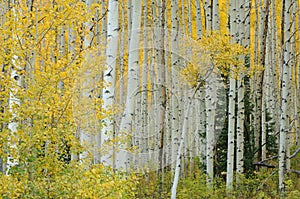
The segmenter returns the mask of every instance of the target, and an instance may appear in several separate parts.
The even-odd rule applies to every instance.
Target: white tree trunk
[[[11,71],[11,79],[14,85],[11,89],[8,102],[9,106],[9,110],[12,114],[11,122],[8,123],[8,128],[11,132],[11,134],[8,138],[8,146],[10,147],[10,151],[12,151],[12,154],[16,154],[17,146],[15,142],[14,142],[16,134],[19,123],[17,119],[18,116],[17,116],[15,108],[17,105],[17,107],[21,105],[20,99],[18,97],[18,87],[21,87],[21,75],[17,73],[17,70],[13,69]],[[10,172],[11,167],[16,166],[18,163],[18,157],[9,154],[7,158],[6,169],[5,168],[6,175],[9,175],[9,170]],[[12,61],[13,64],[16,69],[19,69],[19,57],[15,55],[14,54]]]
[[[180,168],[181,170],[182,164],[183,150],[185,143],[185,138],[187,135],[188,124],[190,109],[195,95],[197,91],[197,89],[196,89],[193,94],[192,96],[186,98],[188,99],[186,107],[184,109],[184,116],[182,130],[181,128],[180,142],[177,155],[176,161],[176,165],[175,169],[174,178],[171,191],[171,199],[176,199],[177,190],[177,186],[179,181]],[[197,88],[199,88],[199,85],[197,85]]]
[[[107,32],[107,43],[106,56],[107,66],[103,73],[104,77],[103,78],[106,86],[103,90],[102,96],[103,102],[103,109],[110,110],[114,104],[115,98],[116,65],[116,61],[118,53],[119,31],[119,2],[116,0],[110,0],[108,3],[108,9]],[[114,134],[114,125],[113,118],[106,117],[104,120],[105,125],[101,131],[101,162],[105,165],[112,165],[114,161],[112,157],[114,153],[111,148],[105,148],[104,150],[104,145],[108,140],[113,138]],[[105,153],[102,151],[109,151]]]
[[[288,98],[289,92],[288,88],[289,76],[289,53],[288,48],[290,36],[289,28],[290,20],[290,14],[289,10],[290,4],[290,0],[285,0],[283,4],[283,10],[282,8],[283,16],[282,18],[283,22],[283,27],[282,33],[283,41],[282,45],[283,57],[283,69],[281,89],[281,109],[280,132],[279,155],[279,166],[278,170],[279,182],[279,190],[282,196],[285,192],[285,185],[284,183],[286,170],[287,150],[287,135],[289,131],[289,119],[288,106],[287,108],[288,102]]]
[[[199,137],[199,151],[200,161],[200,165],[204,166],[205,164],[206,156],[206,152],[205,125],[206,121],[205,120],[205,92],[202,88],[199,93],[198,108],[197,107],[198,111],[199,118],[197,124],[199,126],[197,126]],[[196,16],[197,36],[197,38],[201,38],[203,30],[202,25],[202,16],[200,0],[197,0],[196,3],[196,7],[197,11]]]
[[[216,92],[215,88],[216,88],[214,85],[216,80],[214,75],[213,77],[213,75],[209,77],[207,82],[206,83],[205,103],[206,111],[206,170],[207,176],[206,180],[208,187],[211,187],[213,181],[214,175],[214,160],[216,139],[215,138],[215,121],[216,101]]]
[[[236,94],[236,83],[235,76],[234,72],[231,72],[230,80],[229,97],[228,128],[228,141],[227,162],[227,168],[226,183],[226,187],[228,191],[231,191],[233,186],[233,177],[234,159],[235,133],[235,110],[236,98],[235,100]],[[238,16],[237,11],[238,1],[234,0],[230,2],[231,13],[230,24],[230,34],[232,37],[233,44],[236,40],[235,35],[236,37],[238,29],[237,22],[237,18]],[[234,65],[230,67],[234,68]]]
[[[126,104],[123,116],[121,120],[120,131],[122,133],[124,133],[129,136],[133,133],[132,130],[132,124],[135,114],[136,94],[139,90],[138,89],[137,73],[140,61],[139,58],[140,37],[141,15],[141,0],[132,0],[132,21],[131,38],[135,38],[130,40],[129,48],[128,69],[128,80],[127,91]],[[128,156],[126,151],[122,150],[122,147],[126,145],[121,144],[121,151],[117,153],[116,158],[116,168],[121,168],[125,169],[129,163],[130,156]]]
[[[205,20],[205,22],[206,34],[208,31],[212,31],[212,20],[213,20],[211,8],[212,7],[211,2],[211,0],[205,0],[204,3]]]
[[[239,77],[237,81],[237,91],[238,89],[237,97],[237,101],[238,105],[237,109],[237,124],[236,128],[237,132],[236,151],[236,170],[237,174],[242,174],[244,171],[244,122],[245,118],[244,111],[245,113],[244,96],[245,89],[244,80],[244,74],[242,70],[240,73],[239,71]],[[245,39],[247,28],[246,30],[247,24],[247,16],[245,10],[247,8],[247,4],[245,0],[239,2],[239,25],[238,23],[239,31],[239,43],[243,46],[247,47],[249,45],[247,44],[246,43],[246,37]],[[239,58],[245,60],[245,55]],[[238,182],[239,181],[239,177],[237,175],[236,181]],[[246,60],[245,62],[247,65]],[[245,21],[245,23],[242,22]]]
[[[197,34],[197,38],[200,38],[201,37],[203,32],[202,21],[202,16],[201,7],[200,0],[196,0],[196,11],[197,9],[196,16],[196,20]]]
[[[214,160],[215,156],[216,138],[216,117],[217,95],[217,77],[213,71],[208,78],[206,84],[205,102],[206,112],[206,171],[207,175],[206,179],[207,185],[210,189],[212,184],[214,176]],[[206,26],[206,32],[219,30],[220,27],[219,22],[219,6],[218,1],[205,1]],[[215,8],[211,9],[213,5]]]
[[[7,158],[5,171],[6,175],[9,175],[9,170],[10,172],[11,167],[18,165],[17,144],[15,140],[19,140],[18,139],[16,134],[18,129],[19,124],[18,120],[18,116],[16,112],[16,107],[18,107],[21,105],[21,101],[18,97],[18,91],[20,88],[22,84],[21,78],[22,78],[20,74],[18,74],[18,70],[21,70],[20,61],[18,56],[13,54],[11,62],[12,64],[10,75],[13,87],[10,90],[8,102],[9,107],[9,111],[12,115],[11,120],[8,124],[8,129],[10,130],[10,134],[8,137],[8,144],[7,144],[10,149],[8,150],[10,151]],[[19,16],[16,13],[15,7],[14,6],[15,2],[14,1],[10,2],[6,6],[7,10],[11,9],[14,16],[14,20],[17,21]],[[15,34],[13,32],[12,37],[13,39],[17,39]]]
[[[172,73],[172,92],[174,93],[172,96],[172,129],[172,169],[176,169],[175,168],[177,153],[179,145],[179,101],[178,97],[180,96],[179,85],[179,68],[180,60],[178,56],[179,46],[179,23],[178,4],[178,0],[172,0],[171,3],[171,12],[172,16],[171,20],[172,24],[171,41],[172,55],[171,53]]]
[[[141,126],[142,134],[141,138],[142,138],[141,152],[143,153],[147,153],[148,151],[149,145],[149,141],[150,137],[148,137],[148,132],[149,134],[148,127],[148,119],[149,115],[148,110],[148,77],[149,73],[148,56],[148,42],[149,36],[147,27],[148,19],[148,1],[144,0],[144,35],[143,33],[144,38],[144,42],[143,46],[144,50],[143,54],[142,75],[142,91],[141,96],[142,94],[141,101],[141,122],[142,122]],[[146,155],[144,160],[144,158],[140,158],[140,165],[145,164],[145,162],[148,162],[148,158]]]

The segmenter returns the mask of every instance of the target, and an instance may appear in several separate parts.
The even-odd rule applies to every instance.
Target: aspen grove
[[[300,23],[300,0],[65,0],[5,0],[0,2],[0,65],[0,198],[220,198],[300,198]]]

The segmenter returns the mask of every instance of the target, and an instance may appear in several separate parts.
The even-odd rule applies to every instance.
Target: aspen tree
[[[236,81],[234,72],[231,72],[229,81],[230,81],[229,95],[229,99],[228,120],[228,143],[227,160],[227,164],[226,183],[226,187],[228,191],[231,191],[233,186],[233,181],[234,151],[234,147],[235,143],[234,139],[235,135],[235,121],[236,115],[235,117],[236,89]],[[232,38],[232,42],[234,43],[235,41],[235,37],[237,34],[238,29],[237,18],[238,16],[237,11],[238,1],[234,0],[230,2],[230,34]]]
[[[174,93],[172,96],[172,129],[172,169],[176,168],[175,167],[176,160],[179,143],[179,103],[178,96],[180,95],[178,92],[180,82],[179,81],[179,68],[180,60],[178,56],[179,46],[179,21],[178,4],[178,0],[172,0],[171,3],[171,13],[172,17],[171,20],[172,24],[171,41],[172,52],[171,56],[172,72],[172,90]]]
[[[259,105],[260,97],[259,99],[260,94],[259,89],[260,85],[257,83],[260,75],[261,75],[259,70],[258,72],[256,72],[254,77],[251,81],[252,89],[252,93],[253,91],[251,98],[253,99],[254,107],[254,113],[253,118],[251,118],[252,124],[253,122],[254,138],[254,147],[255,151],[257,151],[254,155],[255,156],[255,160],[258,161],[259,154],[258,151],[260,144],[259,142],[260,138],[261,120],[261,114]],[[254,55],[254,63],[255,67],[258,67],[260,63],[259,60],[259,32],[259,14],[260,12],[258,4],[258,0],[254,0],[254,4],[256,8],[255,11],[255,22],[254,27],[255,31],[254,40],[254,50],[255,48]]]
[[[120,69],[119,86],[119,103],[122,107],[124,105],[125,101],[125,90],[126,92],[125,85],[125,80],[126,76],[124,75],[125,73],[125,39],[126,41],[125,34],[125,24],[126,26],[125,19],[125,4],[123,0],[121,3],[121,21],[120,28],[121,32],[120,37],[120,47],[119,51],[120,57],[120,64],[119,71]]]
[[[282,6],[282,30],[281,28],[282,34],[282,41],[281,46],[282,44],[283,58],[283,69],[281,89],[281,116],[280,123],[279,156],[279,160],[278,158],[279,164],[278,172],[279,182],[279,190],[281,195],[284,196],[285,192],[285,186],[284,182],[287,168],[286,162],[287,164],[287,135],[289,131],[289,119],[288,106],[287,108],[288,102],[288,98],[289,92],[288,88],[289,74],[289,48],[290,42],[289,44],[290,34],[290,10],[291,0],[284,0]]]
[[[115,91],[116,69],[116,61],[118,53],[119,24],[118,19],[119,21],[119,2],[116,0],[110,0],[108,3],[107,32],[107,43],[106,56],[107,66],[103,73],[104,79],[106,85],[104,89],[102,94],[103,100],[103,108],[109,110],[111,109],[114,103],[115,99]],[[113,118],[106,117],[104,121],[106,125],[102,128],[101,133],[101,145],[103,146],[105,142],[112,138],[114,131],[114,125]],[[109,154],[101,154],[101,161],[106,165],[111,165],[113,162],[113,157],[112,151],[108,151]]]
[[[279,54],[277,51],[278,47],[278,29],[276,23],[276,6],[274,1],[271,1],[271,7],[270,11],[272,14],[270,20],[270,25],[271,33],[269,38],[270,40],[269,42],[271,46],[269,58],[270,58],[269,71],[270,75],[269,79],[270,83],[270,93],[269,104],[268,102],[270,117],[273,119],[269,122],[271,123],[275,123],[274,127],[274,131],[273,136],[275,132],[279,132],[279,129],[280,123],[274,121],[279,121],[280,119],[280,109],[279,105],[280,105],[279,95],[280,97],[278,85],[277,83],[279,79],[279,76],[276,71],[277,69],[276,65],[280,65],[280,61],[277,59]]]
[[[207,187],[211,187],[214,176],[214,161],[215,157],[216,137],[216,117],[217,95],[217,77],[214,72],[208,77],[206,84],[205,102],[206,114],[206,169],[207,177],[206,175]],[[205,1],[206,27],[206,34],[208,34],[208,31],[216,31],[220,29],[219,18],[220,20],[219,13],[219,6],[218,1]]]
[[[267,89],[265,85],[268,85],[265,83],[266,79],[264,78],[265,74],[266,63],[267,43],[267,39],[269,26],[270,0],[266,1],[264,6],[261,5],[261,10],[264,12],[261,12],[261,27],[260,48],[260,63],[263,68],[263,70],[259,76],[258,81],[258,86],[259,98],[258,105],[259,109],[261,112],[260,123],[261,121],[261,130],[260,128],[261,136],[260,134],[261,140],[261,153],[265,158],[266,156],[266,143],[266,113],[265,94],[266,94],[265,90]],[[261,157],[262,159],[263,161],[263,157]]]
[[[186,11],[186,6],[185,2],[188,0],[181,0],[181,13],[180,11],[181,19],[182,33],[185,38],[187,37],[188,27],[187,28]],[[187,92],[181,92],[180,94],[180,98],[181,102],[179,103],[180,109],[181,112],[181,109],[184,116],[185,105],[184,101],[185,103],[187,101],[189,93]],[[184,175],[186,170],[186,147],[183,147],[181,152],[183,157],[182,156],[182,161],[180,171],[182,175]],[[182,51],[182,55],[184,55],[184,59],[181,60],[182,66],[183,67],[187,67],[188,62],[187,61],[188,53],[187,48],[183,48]],[[178,117],[180,118],[179,123],[180,127],[184,126],[183,125],[183,119],[182,117]],[[186,135],[182,138],[185,140],[181,143],[185,144],[183,145],[187,144],[187,135]],[[183,89],[187,91],[187,85],[182,85],[182,89]],[[181,131],[187,131],[188,125],[185,126],[186,129]]]
[[[201,88],[199,92],[198,113],[198,117],[199,117],[197,125],[199,126],[197,126],[199,137],[199,147],[200,163],[202,166],[205,165],[206,155],[206,149],[205,130],[205,91],[202,89]],[[203,33],[202,20],[202,16],[200,0],[197,0],[196,3],[196,11],[197,9],[196,17],[197,35],[197,39],[201,38],[201,37]]]
[[[245,118],[244,111],[245,113],[244,98],[245,87],[244,82],[244,74],[242,70],[240,70],[239,75],[237,82],[237,117],[236,132],[237,136],[236,147],[236,168],[237,174],[242,174],[244,170],[244,122]],[[238,22],[238,27],[239,31],[238,40],[239,44],[245,47],[247,47],[246,40],[245,36],[246,36],[247,27],[247,23],[251,22],[250,21],[249,17],[247,17],[246,12],[247,4],[246,0],[243,0],[238,2],[239,14],[237,18]],[[245,61],[245,56],[241,56],[240,59],[244,59]],[[237,177],[237,182],[238,180],[238,175]],[[249,9],[248,12],[250,12]]]
[[[188,96],[187,99],[184,110],[184,119],[182,129],[181,131],[180,142],[177,155],[176,161],[176,165],[175,169],[174,178],[171,191],[171,199],[176,199],[177,191],[177,187],[179,180],[180,169],[181,169],[183,154],[182,156],[183,148],[185,143],[185,139],[184,139],[187,133],[187,128],[191,106],[196,93],[201,86],[201,82],[199,82],[196,87],[192,94],[193,95]],[[209,69],[212,70],[213,70],[213,68]],[[209,70],[208,73],[206,74],[209,74]]]
[[[170,39],[171,41],[171,35],[170,28],[168,24],[169,20],[170,22],[171,16],[168,11],[169,7],[167,3],[166,2],[164,6],[165,8],[164,15],[165,17],[164,22],[165,20],[164,31],[164,40],[165,44],[164,47],[165,51],[164,55],[165,65],[165,77],[166,83],[165,81],[166,93],[166,104],[165,111],[166,109],[165,118],[165,145],[164,166],[164,170],[166,170],[165,168],[170,166],[171,164],[172,152],[172,146],[171,148],[172,142],[172,113],[171,98],[170,94],[172,93],[172,79],[171,70],[169,67],[171,64],[170,60],[171,54],[172,53]]]
[[[296,55],[295,48],[296,48],[295,44],[296,26],[295,27],[296,19],[296,7],[296,3],[295,1],[291,1],[289,9],[290,17],[289,31],[290,31],[289,35],[290,35],[287,41],[287,45],[289,60],[289,78],[288,89],[290,93],[288,97],[288,106],[289,120],[293,121],[289,124],[294,126],[291,126],[287,135],[287,147],[286,156],[289,157],[290,155],[290,147],[292,146],[293,142],[293,137],[291,129],[293,127],[294,129],[298,128],[294,125],[297,125],[297,118],[297,112],[299,111],[295,105],[296,94],[295,85],[293,79],[295,74],[294,72],[296,69]],[[289,170],[291,169],[291,162],[290,158],[287,158],[286,169]]]
[[[149,146],[149,142],[150,136],[149,138],[148,123],[148,119],[149,115],[148,108],[148,77],[149,73],[148,56],[148,41],[149,37],[148,30],[148,6],[148,1],[144,0],[143,11],[144,9],[144,14],[143,19],[144,17],[143,26],[144,30],[143,31],[144,40],[143,41],[143,46],[144,50],[143,52],[142,73],[142,82],[141,111],[141,119],[142,125],[141,123],[142,129],[141,127],[142,132],[141,137],[142,141],[141,152],[144,153],[150,152],[148,150]],[[145,157],[140,159],[141,163],[141,165],[144,161],[148,162],[148,158],[146,155]]]
[[[165,17],[166,2],[164,1],[157,1],[158,3],[158,17],[159,21],[157,40],[158,44],[156,52],[158,72],[158,91],[160,111],[159,112],[159,139],[160,137],[159,144],[159,154],[160,170],[162,173],[163,169],[163,162],[164,148],[165,140],[164,140],[166,128],[165,125],[166,107],[167,103],[166,92],[166,81],[165,50]]]
[[[21,105],[21,101],[18,96],[19,94],[19,89],[21,88],[22,84],[22,76],[17,72],[22,70],[22,67],[20,62],[20,58],[17,54],[13,54],[11,62],[12,66],[10,70],[10,77],[13,85],[11,89],[10,90],[9,97],[8,101],[9,111],[12,115],[12,119],[11,120],[8,124],[8,128],[10,132],[10,134],[8,138],[8,142],[9,152],[6,163],[6,167],[5,171],[6,175],[9,175],[9,172],[11,168],[17,165],[19,161],[18,158],[17,147],[17,143],[18,138],[16,134],[19,126],[18,116],[15,109]],[[16,4],[17,3],[13,1],[9,1],[6,6],[7,6],[7,10],[11,10],[12,12],[12,17],[14,22],[17,23],[18,21],[17,11],[15,10]],[[13,39],[17,39],[17,34],[18,30],[16,25],[13,29],[16,33],[13,33],[12,38]]]
[[[125,133],[130,136],[133,133],[131,129],[133,124],[132,123],[134,120],[135,115],[134,110],[135,112],[136,97],[137,87],[138,89],[137,73],[140,61],[139,58],[140,31],[141,21],[141,13],[142,7],[141,1],[137,0],[132,0],[132,21],[131,38],[136,38],[130,40],[129,48],[128,67],[128,72],[126,104],[123,116],[121,120],[120,131],[121,133]],[[122,151],[120,153],[117,153],[116,162],[116,168],[121,168],[125,169],[129,162],[130,156],[126,156]],[[122,150],[122,145],[120,149]]]
[[[205,22],[206,32],[209,31],[213,30],[212,29],[212,22],[213,18],[212,13],[212,7],[211,0],[205,0],[204,3],[204,8]]]

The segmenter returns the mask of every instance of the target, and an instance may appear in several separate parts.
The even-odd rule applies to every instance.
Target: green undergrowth
[[[205,198],[218,199],[222,198],[239,199],[250,199],[248,198],[267,199],[280,198],[278,191],[278,172],[277,168],[260,168],[255,170],[252,174],[248,174],[247,177],[243,175],[238,176],[238,183],[236,180],[233,189],[229,192],[226,191],[226,173],[222,176],[215,177],[213,184],[213,188],[207,190],[206,183],[206,178],[205,173],[196,168],[193,172],[187,172],[183,174],[179,182],[177,190],[177,199],[198,199]],[[136,191],[136,198],[144,199],[145,198],[170,198],[171,194],[171,189],[173,181],[173,172],[169,171],[163,174],[163,177],[158,175],[157,172],[150,173],[140,176]],[[288,172],[285,182],[286,186],[286,198],[291,199],[296,199],[300,198],[300,176],[297,174]],[[300,168],[300,157],[295,157],[291,162],[291,168]],[[269,163],[276,165],[276,161]]]

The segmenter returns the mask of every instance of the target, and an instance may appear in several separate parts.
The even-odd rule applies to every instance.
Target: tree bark
[[[119,4],[117,0],[110,0],[108,3],[108,8],[107,31],[107,41],[106,58],[107,66],[103,73],[103,78],[106,85],[102,92],[103,104],[103,109],[109,111],[112,107],[115,101],[115,92],[116,70],[116,61],[118,53],[119,21],[118,23],[119,17]],[[108,141],[114,137],[114,120],[111,116],[105,118],[103,123],[107,124],[102,128],[101,133],[101,162],[105,165],[113,165],[114,163],[113,157],[114,153],[113,149],[109,148],[104,150],[104,146]],[[105,155],[104,151],[108,151]]]
[[[282,33],[282,40],[283,62],[283,66],[282,64],[283,69],[281,89],[281,112],[280,127],[279,160],[278,177],[279,175],[279,190],[282,197],[285,193],[285,186],[284,181],[287,168],[286,166],[287,154],[287,135],[289,131],[289,119],[288,106],[287,108],[288,102],[288,97],[289,93],[288,89],[289,73],[289,49],[288,45],[289,45],[290,34],[289,30],[290,20],[290,14],[289,10],[290,4],[290,0],[284,0],[282,6]]]

